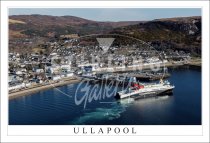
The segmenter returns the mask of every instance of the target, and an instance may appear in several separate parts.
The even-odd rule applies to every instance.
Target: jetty
[[[165,79],[170,77],[170,74],[168,73],[153,73],[155,74],[149,73],[132,73],[127,75],[131,77],[137,77],[135,78],[139,81],[154,81],[162,79]]]

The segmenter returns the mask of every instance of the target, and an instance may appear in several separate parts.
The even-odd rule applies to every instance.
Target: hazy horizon
[[[26,8],[10,8],[9,11],[9,16],[18,15],[38,15],[59,16],[72,16],[90,20],[97,21],[111,22],[126,21],[146,21],[150,20],[166,18],[185,17],[197,16],[201,16],[201,9],[199,8],[100,8],[102,9],[96,8],[73,8],[69,9],[65,8],[61,9],[62,8],[30,8],[32,9]]]

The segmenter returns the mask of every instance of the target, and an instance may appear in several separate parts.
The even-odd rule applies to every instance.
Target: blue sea
[[[201,125],[202,123],[201,113],[202,109],[201,107],[202,103],[201,84],[201,68],[191,68],[187,66],[186,67],[172,68],[168,69],[171,76],[168,80],[172,84],[176,86],[173,92],[173,96],[168,96],[154,97],[142,99],[135,99],[130,98],[122,100],[116,100],[114,97],[115,92],[121,90],[122,87],[117,88],[108,84],[106,88],[100,84],[93,84],[81,83],[71,84],[56,88],[38,92],[31,95],[9,100],[9,124],[12,125]],[[76,98],[78,102],[74,102]]]

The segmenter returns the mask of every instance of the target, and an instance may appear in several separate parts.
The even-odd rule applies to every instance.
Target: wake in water
[[[77,118],[68,124],[80,125],[84,125],[91,122],[97,122],[103,120],[113,120],[119,118],[123,112],[125,112],[127,107],[128,107],[132,104],[134,100],[131,97],[130,99],[126,99],[124,100],[118,101],[111,103],[106,103],[112,105],[108,108],[97,108],[93,110],[91,110],[86,113],[85,113],[81,116]]]

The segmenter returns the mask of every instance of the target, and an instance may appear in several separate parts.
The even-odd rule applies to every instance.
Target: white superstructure
[[[133,96],[143,96],[143,97],[147,95],[156,94],[161,94],[167,92],[172,92],[172,91],[175,86],[170,85],[170,83],[168,81],[164,82],[161,81],[161,82],[157,84],[153,84],[141,85],[140,88],[136,88],[134,87],[127,89],[129,90],[124,90],[117,93],[116,97],[121,99],[124,98],[130,97]]]

